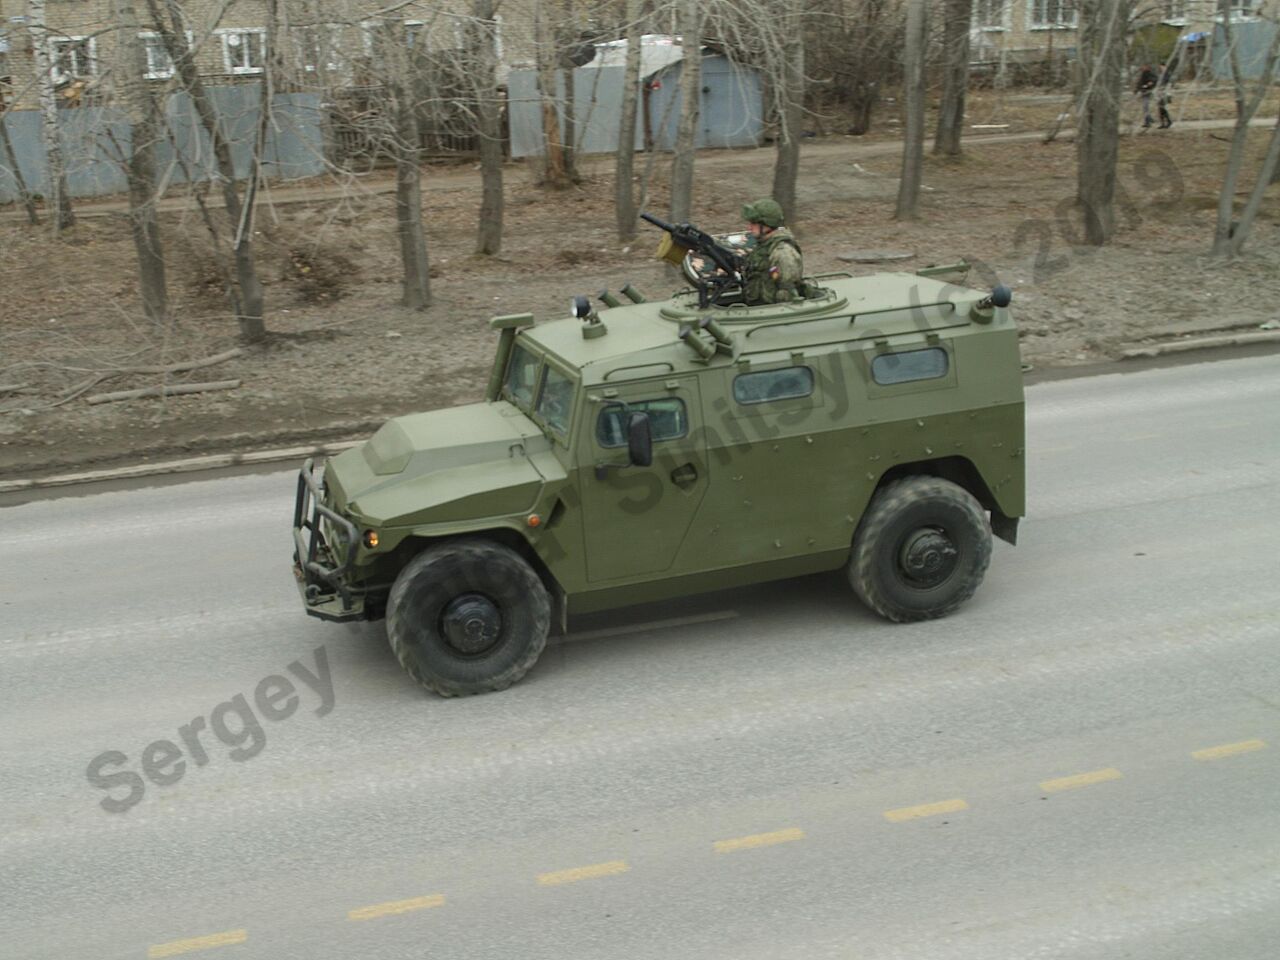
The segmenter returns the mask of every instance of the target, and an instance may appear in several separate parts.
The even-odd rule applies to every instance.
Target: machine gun
[[[732,285],[741,283],[742,260],[739,255],[722,245],[712,236],[688,223],[673,225],[647,213],[640,213],[641,219],[663,230],[668,234],[659,250],[659,256],[679,267],[688,253],[695,253],[707,258],[718,267],[718,273],[712,274],[697,281],[699,296],[699,308],[704,309],[717,302],[726,289]]]

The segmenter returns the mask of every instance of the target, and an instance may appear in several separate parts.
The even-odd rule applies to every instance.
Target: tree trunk
[[[266,331],[263,316],[263,292],[256,273],[256,263],[252,244],[254,207],[252,203],[242,203],[237,187],[231,149],[187,42],[181,0],[146,0],[153,29],[158,33],[172,62],[180,85],[189,96],[202,127],[209,136],[216,167],[215,176],[221,191],[234,253],[236,287],[227,291],[244,339],[252,343],[264,339]],[[161,3],[168,15],[168,20],[161,9]]]
[[[918,201],[922,177],[925,98],[925,49],[928,29],[926,0],[909,0],[907,8],[904,62],[904,97],[906,109],[902,171],[895,213],[896,220],[915,220],[918,216]]]
[[[574,68],[568,66],[560,71],[564,90],[563,113],[564,120],[563,147],[565,174],[570,183],[580,183],[581,179],[576,166],[576,93],[574,83]]]
[[[803,23],[803,0],[787,0],[780,67],[774,74],[781,81],[776,85],[779,120],[779,126],[772,192],[772,196],[782,207],[786,224],[794,225],[798,217],[797,204],[797,183],[804,112],[805,76]]]
[[[961,137],[964,120],[969,64],[969,38],[973,0],[946,0],[944,36],[944,62],[943,87],[933,152],[938,155],[957,156],[961,155]]]
[[[633,183],[634,173],[636,120],[640,98],[641,40],[643,31],[641,21],[644,0],[626,0],[626,35],[627,49],[625,61],[618,144],[615,169],[615,213],[617,234],[620,242],[626,243],[634,239],[637,233],[637,212]]]
[[[139,23],[133,0],[113,0],[113,21],[116,27],[116,56],[115,75],[118,105],[125,111],[131,125],[130,148],[126,163],[126,176],[128,184],[130,226],[139,266],[139,287],[145,315],[156,325],[165,324],[169,318],[165,263],[157,213],[156,150],[162,122],[159,107],[147,84],[145,52],[139,34]]]
[[[504,200],[503,170],[504,150],[502,139],[499,94],[496,78],[497,56],[497,24],[494,18],[496,0],[475,0],[473,10],[476,22],[473,34],[477,92],[476,104],[482,189],[477,246],[476,252],[483,255],[496,255],[500,252],[503,232]]]
[[[4,115],[0,113],[0,140],[3,144],[8,165],[13,175],[20,199],[24,206],[30,224],[35,225],[39,223],[39,218],[34,198],[28,188],[19,166],[12,144],[7,126],[4,121]]]
[[[671,178],[671,195],[670,218],[675,223],[687,222],[691,216],[696,138],[699,120],[701,92],[701,15],[700,0],[679,0],[678,16],[682,42],[681,112],[678,123]]]
[[[1260,107],[1271,85],[1280,51],[1280,31],[1275,32],[1252,95],[1246,89],[1233,34],[1230,15],[1234,5],[1228,0],[1219,0],[1218,9],[1234,91],[1236,118],[1231,146],[1219,198],[1214,238],[1211,250],[1212,255],[1226,257],[1236,256],[1242,248],[1257,211],[1256,206],[1246,221],[1243,214],[1239,223],[1234,222],[1235,198],[1245,158],[1250,123]],[[1261,194],[1274,173],[1275,164],[1267,165],[1276,142],[1273,137],[1264,166],[1246,208],[1254,203],[1254,197],[1261,203]]]
[[[395,123],[394,152],[396,167],[396,216],[403,268],[402,303],[411,309],[424,310],[431,302],[427,244],[422,220],[420,127],[413,94],[416,84],[409,51],[399,24],[387,23],[376,32],[375,43],[380,50],[377,59],[386,71],[384,80],[390,99],[390,110]]]
[[[544,145],[543,185],[558,189],[566,188],[570,183],[565,161],[556,91],[557,33],[548,21],[548,12],[545,8],[546,0],[538,0],[534,8],[537,79],[540,95]]]
[[[1273,129],[1267,152],[1248,200],[1232,233],[1229,254],[1234,257],[1240,253],[1248,237],[1268,186],[1275,181],[1280,170],[1280,117]]]
[[[1077,199],[1083,222],[1084,239],[1087,244],[1100,246],[1108,242],[1115,233],[1114,199],[1116,190],[1120,111],[1125,53],[1125,36],[1130,0],[1081,0],[1079,7],[1079,56],[1082,90],[1077,111]]]
[[[54,63],[51,55],[50,36],[46,23],[45,0],[27,0],[27,26],[32,42],[39,104],[42,120],[42,129],[48,174],[48,206],[51,212],[50,218],[55,235],[75,224],[75,219],[71,204],[59,126],[55,84],[53,73]]]

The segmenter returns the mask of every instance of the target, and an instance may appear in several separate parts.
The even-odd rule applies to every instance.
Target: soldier
[[[756,243],[746,256],[743,272],[745,302],[750,305],[782,302],[801,297],[803,286],[803,267],[800,247],[791,233],[783,224],[783,213],[779,204],[769,197],[743,206],[743,216]]]

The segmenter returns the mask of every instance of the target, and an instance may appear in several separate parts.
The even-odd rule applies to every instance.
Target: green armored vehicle
[[[804,300],[747,307],[722,289],[689,291],[650,303],[629,287],[598,311],[580,296],[570,317],[535,323],[529,314],[493,318],[498,345],[484,402],[395,418],[360,446],[301,470],[294,516],[295,572],[307,613],[328,620],[386,618],[390,643],[403,666],[423,685],[445,696],[501,690],[518,680],[535,664],[552,626],[565,630],[567,616],[844,567],[854,591],[873,611],[896,622],[945,616],[975,592],[989,563],[992,533],[1012,544],[1024,509],[1024,402],[1018,342],[1006,287],[987,293],[917,274],[815,277]]]

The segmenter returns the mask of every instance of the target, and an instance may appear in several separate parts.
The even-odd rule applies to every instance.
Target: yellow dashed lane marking
[[[960,798],[956,798],[938,802],[889,810],[884,812],[884,817],[891,822],[899,822],[948,813],[963,811],[969,809],[967,802]]]
[[[1267,745],[1264,740],[1255,739],[1211,747],[1194,751],[1190,754],[1194,759],[1202,761],[1214,760],[1225,757],[1264,749]]]
[[[186,953],[242,943],[247,940],[247,930],[238,929],[200,937],[174,941],[149,947],[147,957],[151,959],[169,957]]]
[[[1045,792],[1056,792],[1079,788],[1122,778],[1122,773],[1114,768],[1106,768],[1044,781],[1039,784],[1041,790]]]
[[[441,895],[430,895],[396,901],[390,901],[363,907],[349,911],[348,919],[354,921],[365,920],[441,906],[445,903],[445,897]]]
[[[779,844],[804,839],[805,835],[802,829],[796,828],[789,828],[771,832],[745,836],[718,841],[714,842],[714,848],[717,853],[725,853]]]
[[[593,865],[539,874],[536,881],[542,885],[558,885],[618,874],[628,871],[629,867],[625,861],[618,860]]]

